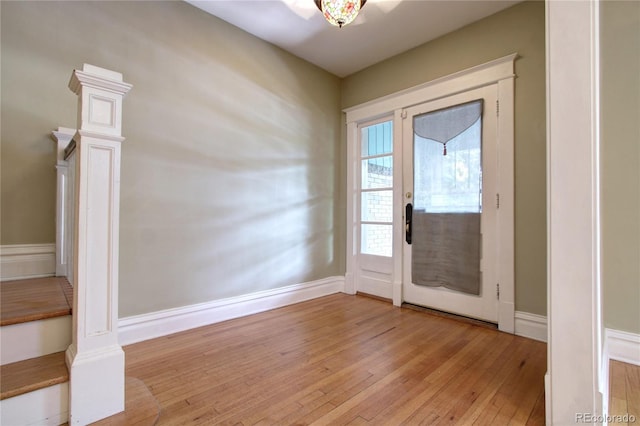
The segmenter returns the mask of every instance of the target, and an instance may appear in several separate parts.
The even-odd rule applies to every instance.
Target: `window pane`
[[[362,192],[362,198],[361,208],[362,216],[362,221],[387,222],[392,222],[392,193],[391,189],[386,191],[382,191]]]
[[[392,138],[393,134],[392,129],[392,121],[389,121],[365,127],[361,129],[362,156],[366,157],[384,154],[388,154],[392,153],[393,147]]]
[[[385,188],[389,188],[393,186],[393,161],[391,156],[386,156],[363,160],[362,161],[362,189]]]
[[[391,257],[392,255],[392,225],[383,225],[363,224],[361,227],[361,253],[375,255]]]

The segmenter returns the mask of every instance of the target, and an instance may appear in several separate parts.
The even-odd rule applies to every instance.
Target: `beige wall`
[[[342,85],[342,107],[346,108],[474,66],[516,52],[521,56],[516,62],[515,139],[515,176],[516,198],[515,204],[516,310],[542,315],[546,315],[546,190],[545,79],[545,23],[543,2],[524,2],[473,24],[366,69],[344,79]]]
[[[336,166],[340,137],[340,79],[183,2],[1,2],[1,6],[2,90],[2,244],[49,243],[54,241],[55,154],[48,133],[59,126],[75,127],[76,96],[66,87],[73,69],[85,62],[122,72],[126,81],[135,85],[124,101],[121,200],[120,261],[120,316],[127,316],[284,286],[343,273],[344,241],[335,235],[344,220],[338,208],[336,189],[341,172]]]
[[[602,252],[602,268],[604,323],[606,327],[640,334],[640,2],[626,1],[604,1],[601,9],[601,130]]]
[[[516,90],[516,310],[546,315],[546,246],[544,76],[544,3],[525,2],[358,73],[340,81],[335,77],[182,2],[42,2],[1,2],[2,93],[1,166],[1,244],[49,243],[54,241],[55,154],[49,132],[60,125],[75,127],[75,96],[66,87],[72,69],[86,62],[120,71],[135,88],[125,100],[121,210],[121,317],[185,305],[344,273],[344,212],[345,138],[336,146],[340,128],[338,110],[518,51]],[[640,189],[639,108],[638,2],[605,2],[602,11],[603,97],[602,148],[604,321],[607,327],[640,333]]]

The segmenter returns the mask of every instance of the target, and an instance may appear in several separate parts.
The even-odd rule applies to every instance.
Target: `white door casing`
[[[403,146],[403,112],[411,107],[487,86],[496,85],[499,114],[497,118],[497,177],[496,190],[500,195],[500,208],[497,214],[496,251],[496,280],[500,285],[500,296],[497,322],[500,330],[513,333],[515,320],[514,291],[514,110],[514,69],[517,53],[507,56],[356,106],[346,109],[347,137],[347,250],[345,292],[352,294],[359,290],[358,276],[361,268],[358,250],[359,227],[358,182],[358,163],[360,159],[358,148],[359,124],[387,116],[393,117],[394,170],[393,253],[391,260],[392,271],[386,284],[387,288],[380,287],[398,307],[405,299],[402,282],[403,262],[402,250],[404,238],[404,190],[402,186]]]

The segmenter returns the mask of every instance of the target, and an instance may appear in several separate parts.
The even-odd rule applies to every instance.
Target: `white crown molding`
[[[56,269],[55,244],[23,244],[19,245],[6,245],[0,246],[0,280],[2,281],[54,276]]]
[[[309,282],[228,298],[197,304],[128,317],[120,319],[118,328],[120,345],[126,345],[198,327],[253,314],[336,293],[344,292],[345,278],[341,276],[336,276]]]

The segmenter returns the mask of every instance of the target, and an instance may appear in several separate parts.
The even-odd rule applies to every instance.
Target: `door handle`
[[[411,203],[407,203],[405,207],[405,239],[408,244],[412,244],[412,215],[413,207]]]

